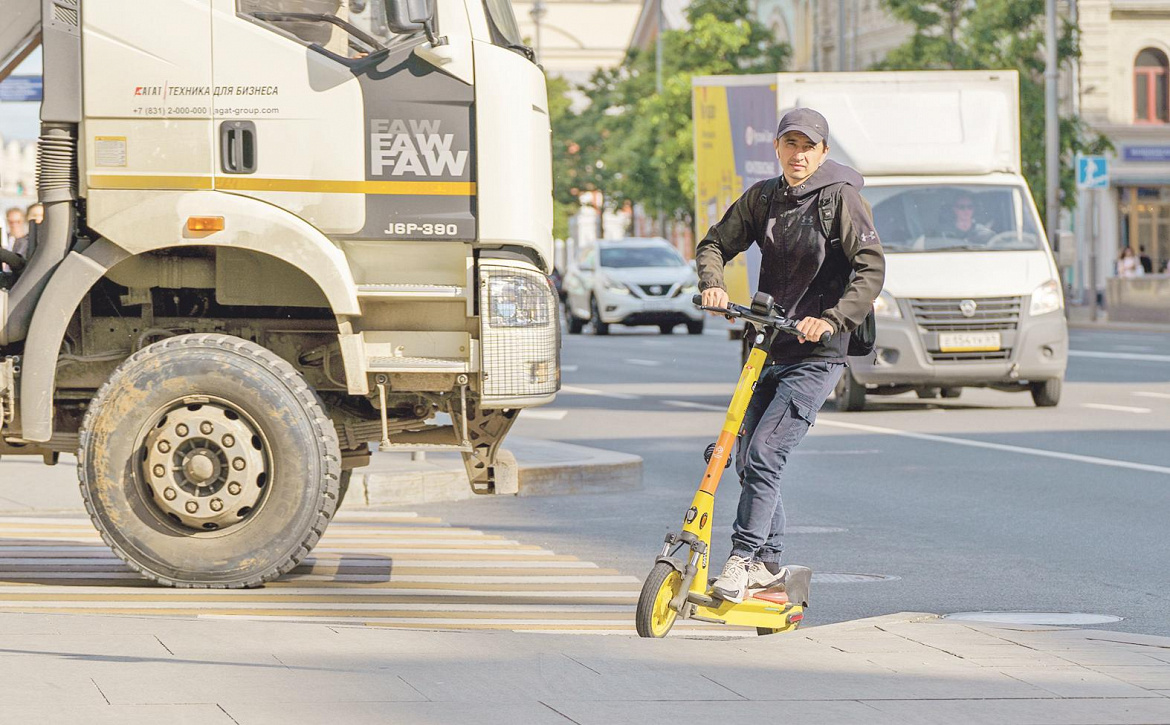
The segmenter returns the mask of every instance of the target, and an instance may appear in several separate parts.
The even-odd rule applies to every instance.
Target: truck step
[[[421,443],[391,443],[387,444],[380,444],[378,449],[382,452],[414,452],[421,451],[444,452],[469,452],[473,449],[469,445],[453,444]]]
[[[457,373],[471,372],[470,361],[466,359],[452,358],[422,357],[390,356],[375,356],[368,358],[368,371],[373,372],[387,372],[400,373],[404,372]]]

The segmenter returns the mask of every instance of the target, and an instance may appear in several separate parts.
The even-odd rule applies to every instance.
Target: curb
[[[508,438],[508,448],[500,451],[497,479],[498,495],[536,496],[605,493],[633,490],[642,486],[642,459],[638,456],[565,443],[513,436]],[[424,460],[414,460],[410,454],[398,453],[375,454],[369,468],[355,469],[345,507],[414,504],[456,501],[474,498],[460,455],[451,453],[428,453]]]

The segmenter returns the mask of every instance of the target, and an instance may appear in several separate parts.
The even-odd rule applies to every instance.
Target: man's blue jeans
[[[732,555],[778,564],[781,558],[785,516],[781,493],[781,475],[789,454],[801,441],[814,421],[817,413],[845,369],[845,363],[809,362],[769,365],[764,368],[746,413],[737,449],[736,462],[742,488],[732,539]]]

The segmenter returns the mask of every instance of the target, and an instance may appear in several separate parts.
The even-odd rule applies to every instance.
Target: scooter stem
[[[714,450],[701,483],[699,490],[712,495],[716,493],[721,477],[740,431],[747,408],[767,357],[767,350],[758,344],[752,350],[744,367],[727,412],[724,425],[716,442]]]

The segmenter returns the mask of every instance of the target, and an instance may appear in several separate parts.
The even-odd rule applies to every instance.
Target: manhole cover
[[[890,575],[851,573],[814,572],[811,580],[819,584],[826,583],[869,583],[874,582],[899,580],[900,577]]]
[[[1121,621],[1121,617],[1109,615],[1069,612],[985,612],[962,612],[945,615],[945,618],[966,621],[1011,624],[1067,626],[1072,625],[1087,625],[1106,624]]]
[[[785,534],[808,534],[835,533],[846,532],[847,529],[838,527],[816,526],[789,526],[785,528]]]

